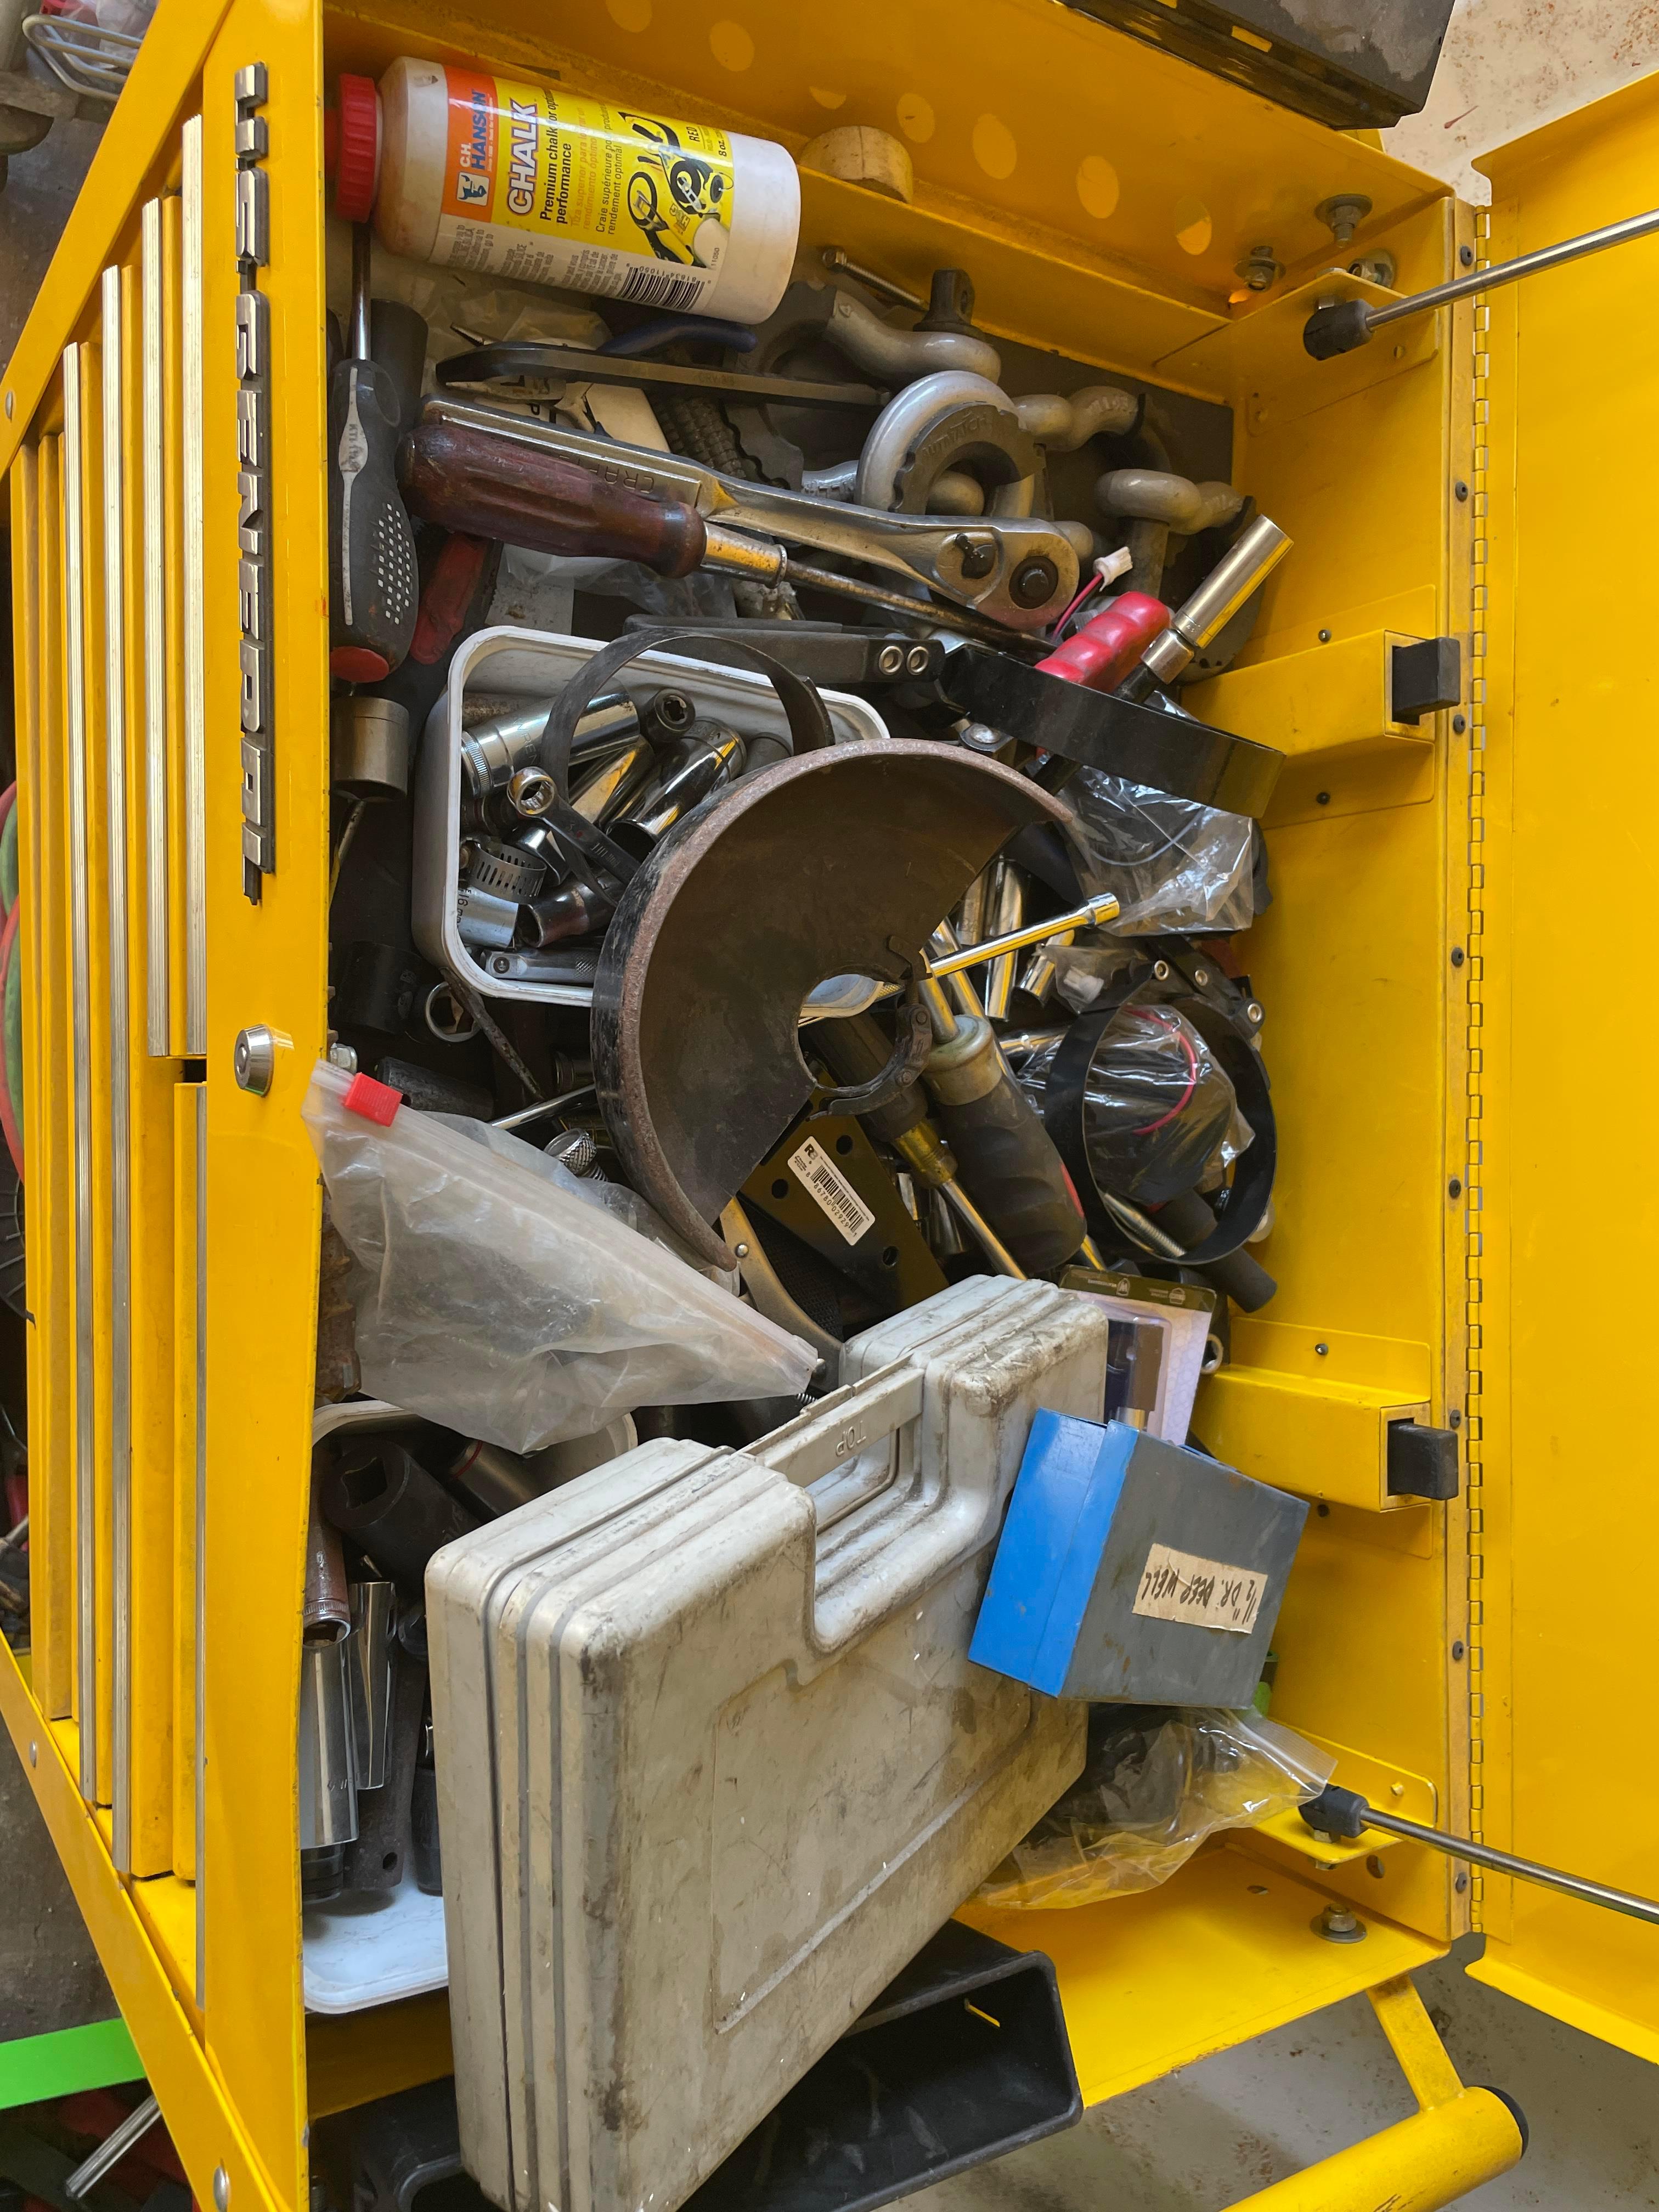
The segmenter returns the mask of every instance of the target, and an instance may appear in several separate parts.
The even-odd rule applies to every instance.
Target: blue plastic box
[[[1308,1509],[1304,1502],[1133,1427],[1038,1412],[1032,1426],[969,1650],[974,1661],[1053,1695],[1097,1701],[1247,1708],[1255,1692]]]

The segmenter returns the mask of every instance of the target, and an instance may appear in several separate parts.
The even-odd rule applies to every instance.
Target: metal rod
[[[98,1738],[95,1358],[90,945],[91,908],[86,711],[84,441],[82,347],[73,343],[64,349],[62,370],[64,422],[63,447],[64,605],[70,886],[72,1091],[74,1153],[75,1465],[79,1784],[83,1800],[95,1802]]]
[[[938,1186],[945,1198],[979,1241],[997,1272],[1017,1279],[1027,1279],[1024,1273],[955,1178],[951,1176]]]
[[[595,1085],[590,1083],[550,1099],[543,1099],[493,1121],[490,1126],[511,1132],[533,1121],[560,1111],[576,1100],[594,1093]]]
[[[843,248],[832,245],[823,247],[821,256],[824,266],[833,274],[847,274],[900,305],[921,312],[927,303],[915,293],[900,284],[850,259]]]
[[[1011,953],[1067,931],[1108,922],[1118,915],[1119,902],[1110,894],[1097,896],[1070,912],[1045,919],[939,957],[927,958],[924,972],[928,978],[939,981],[1006,953]]]
[[[1659,230],[1659,209],[1617,222],[1496,264],[1366,313],[1367,333],[1413,314],[1429,311]]]
[[[142,483],[143,563],[146,964],[146,1048],[151,1057],[167,1057],[170,1045],[170,897],[167,805],[167,651],[166,625],[166,486],[164,426],[164,291],[161,202],[151,199],[142,210],[140,254],[142,370]]]
[[[1527,1860],[1365,1806],[1364,1817],[1368,1826],[1430,1846],[1469,1863],[1545,1887],[1575,1899],[1659,1925],[1659,1902]]]
[[[373,232],[367,222],[354,224],[352,234],[352,291],[349,340],[350,356],[362,362],[371,359],[371,320]]]
[[[1143,1249],[1163,1258],[1182,1261],[1186,1258],[1186,1249],[1163,1231],[1139,1207],[1113,1194],[1099,1190],[1098,1194],[1108,1211]]]
[[[985,1018],[984,1005],[966,969],[953,971],[945,978],[951,1000],[957,1011],[970,1018]],[[946,919],[934,932],[929,944],[930,957],[947,957],[963,948],[951,921]]]
[[[104,574],[106,805],[110,1218],[109,1279],[112,1680],[112,1856],[118,1873],[131,1872],[131,1182],[128,884],[125,573],[127,491],[125,441],[126,337],[122,269],[111,265],[101,281],[102,492]]]
[[[161,2117],[158,2100],[152,2094],[134,2110],[88,2157],[66,2176],[62,2184],[63,2195],[76,2201],[87,2196]]]
[[[343,861],[355,838],[369,801],[360,798],[353,805],[335,850],[330,871],[328,901],[331,907],[337,885]]]
[[[863,582],[797,561],[791,555],[783,573],[783,580],[834,592],[908,617],[933,628],[945,629],[1012,651],[1035,648],[1044,653],[1050,648],[1048,641],[1015,630],[992,619],[929,599],[921,599]]]
[[[204,369],[203,124],[198,115],[183,126],[181,196],[183,529],[185,946],[185,1054],[202,1057],[207,1051],[206,976],[206,756],[204,502]]]

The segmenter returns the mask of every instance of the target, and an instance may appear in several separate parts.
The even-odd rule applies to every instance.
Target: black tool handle
[[[331,586],[331,671],[335,676],[362,684],[379,682],[401,664],[412,640],[419,598],[418,572],[411,525],[398,491],[396,470],[399,398],[392,377],[374,361],[347,358],[337,364],[331,381],[329,414]]]
[[[1242,1246],[1208,1261],[1192,1256],[1192,1264],[1245,1312],[1254,1312],[1265,1306],[1276,1293],[1277,1281]],[[1221,1224],[1206,1200],[1196,1190],[1180,1194],[1156,1209],[1152,1215],[1157,1225],[1180,1243],[1189,1256],[1200,1254],[1206,1243],[1217,1234]]]
[[[981,1097],[959,1104],[937,1100],[934,1111],[942,1133],[956,1157],[960,1182],[1012,1256],[1028,1273],[1042,1275],[1063,1265],[1078,1252],[1087,1231],[1084,1213],[1060,1153],[1029,1100],[1007,1074]]]
[[[1367,343],[1371,334],[1370,313],[1364,301],[1356,300],[1330,303],[1316,309],[1304,326],[1303,341],[1306,352],[1315,359],[1324,360],[1355,349]]]
[[[1370,1821],[1370,1806],[1360,1794],[1332,1784],[1300,1808],[1301,1816],[1309,1827],[1322,1834],[1346,1840],[1358,1839],[1364,1832]]]

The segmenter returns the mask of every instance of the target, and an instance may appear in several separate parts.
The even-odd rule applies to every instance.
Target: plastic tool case
[[[972,1666],[966,1653],[1003,1510],[1036,1410],[1097,1410],[1104,1387],[1108,1323],[1090,1301],[1035,1283],[977,1302],[951,1291],[907,1315],[908,1347],[744,1455],[659,1440],[439,1553],[427,1578],[459,2112],[466,2161],[490,2197],[515,2211],[599,2212],[623,2204],[672,2212],[829,2047],[1081,1768],[1084,1713]]]

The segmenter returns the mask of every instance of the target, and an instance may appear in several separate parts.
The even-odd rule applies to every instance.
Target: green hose
[[[20,1131],[24,1127],[25,1113],[21,1080],[22,1060],[21,960],[19,957],[17,939],[14,938],[4,981],[3,1006],[0,1008],[0,1021],[3,1021],[3,1047],[6,1079],[16,1128]],[[0,846],[0,884],[3,884],[3,846]],[[12,896],[15,896],[15,878],[14,873]]]
[[[15,803],[0,835],[0,922],[8,915],[19,896],[18,811]]]

